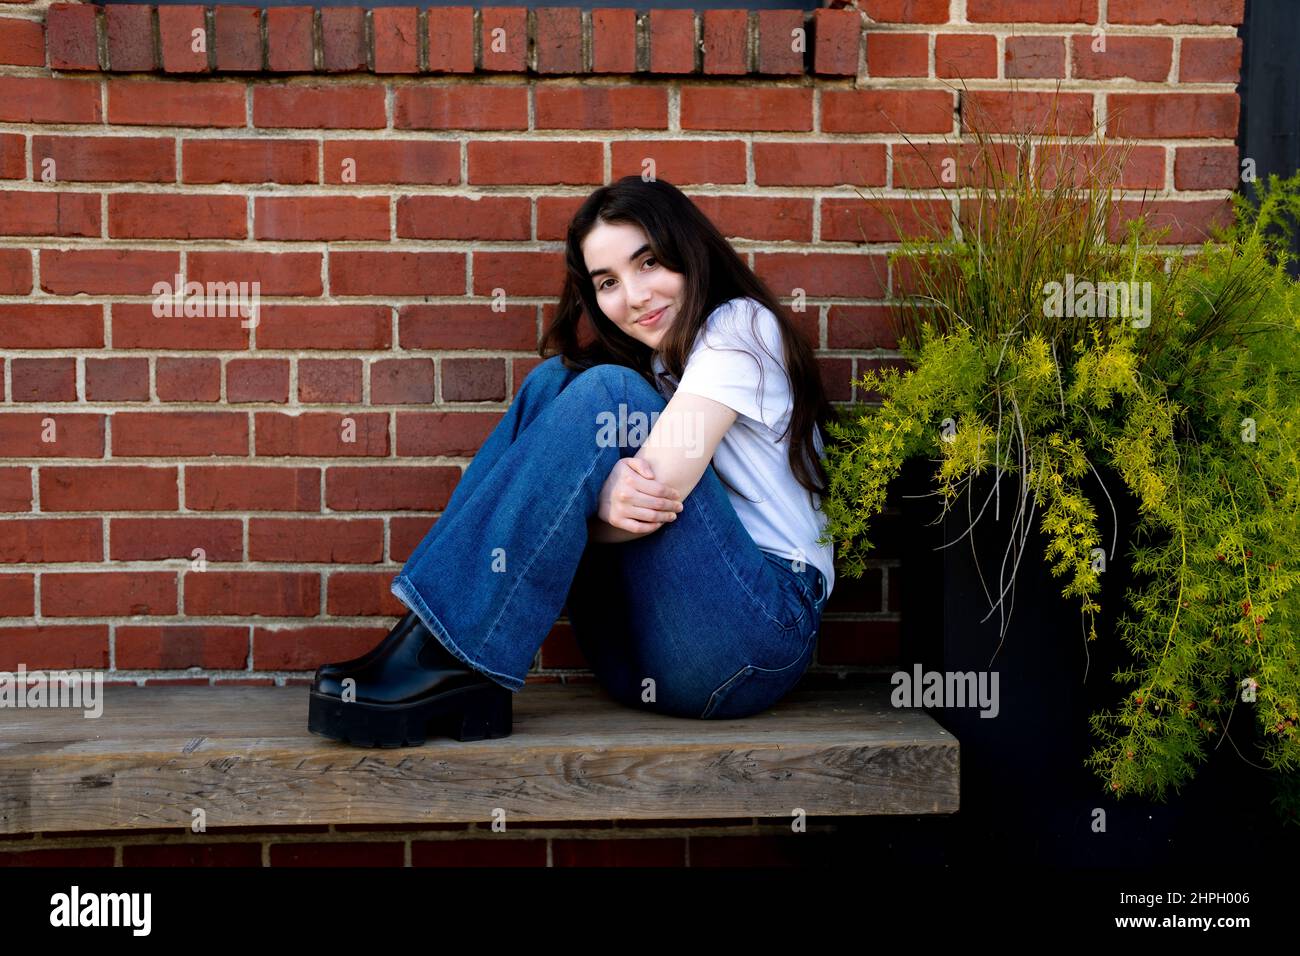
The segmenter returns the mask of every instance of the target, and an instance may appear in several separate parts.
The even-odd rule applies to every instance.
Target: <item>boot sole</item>
[[[422,745],[431,735],[448,736],[460,741],[507,738],[512,732],[512,692],[495,684],[491,686],[469,687],[447,692],[425,700],[399,705],[386,705],[363,702],[344,702],[341,698],[310,691],[308,728],[310,732],[357,746],[391,748]]]

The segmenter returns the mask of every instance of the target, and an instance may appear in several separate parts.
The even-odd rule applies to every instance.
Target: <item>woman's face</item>
[[[667,330],[677,318],[684,286],[684,276],[661,265],[653,256],[644,230],[633,224],[598,223],[582,243],[583,254],[601,311],[627,334],[658,351]]]

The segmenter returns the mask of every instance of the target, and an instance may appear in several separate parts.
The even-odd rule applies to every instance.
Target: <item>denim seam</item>
[[[750,678],[761,672],[766,675],[775,675],[790,670],[804,660],[809,651],[815,636],[815,631],[809,634],[799,654],[791,663],[779,668],[765,668],[757,665],[747,664],[741,668],[711,694],[704,710],[699,719],[706,719],[730,694],[735,687],[746,682],[745,678]]]

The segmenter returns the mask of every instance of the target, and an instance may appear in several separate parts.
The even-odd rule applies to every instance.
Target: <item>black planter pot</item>
[[[1238,712],[1233,743],[1225,741],[1198,770],[1194,779],[1163,803],[1133,797],[1115,798],[1084,761],[1096,746],[1087,716],[1102,709],[1115,711],[1125,689],[1112,680],[1113,671],[1134,661],[1114,627],[1133,579],[1128,553],[1137,508],[1116,474],[1101,473],[1118,517],[1119,538],[1111,555],[1114,522],[1109,502],[1092,474],[1084,488],[1096,510],[1106,555],[1095,641],[1086,643],[1077,600],[1060,596],[1067,579],[1051,575],[1040,525],[1042,509],[1035,509],[1015,581],[1006,597],[1008,624],[1003,638],[999,610],[986,618],[1003,582],[1010,580],[1014,554],[1003,557],[1012,534],[1019,477],[1002,475],[1000,513],[991,501],[971,534],[949,547],[968,528],[967,497],[974,517],[995,483],[991,473],[972,483],[942,521],[939,497],[907,497],[932,493],[934,465],[922,458],[908,463],[899,482],[903,525],[901,671],[997,673],[997,716],[982,718],[980,706],[927,708],[961,745],[961,803],[954,856],[968,862],[1000,861],[1069,866],[1128,866],[1231,859],[1244,840],[1277,839],[1295,843],[1295,834],[1283,833],[1267,804],[1272,792],[1264,772],[1253,770],[1235,751],[1250,755],[1253,713]]]

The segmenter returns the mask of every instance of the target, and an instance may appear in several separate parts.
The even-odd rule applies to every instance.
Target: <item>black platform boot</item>
[[[414,623],[391,634],[367,662],[349,670],[317,678],[310,689],[308,731],[362,747],[396,747],[421,745],[429,735],[446,735],[462,741],[507,737],[512,733],[512,691],[453,657],[417,617]]]
[[[401,639],[410,628],[420,622],[415,612],[409,610],[381,641],[378,645],[359,657],[340,662],[325,663],[315,671],[315,681],[319,683],[324,678],[334,678],[367,664],[396,641]]]

